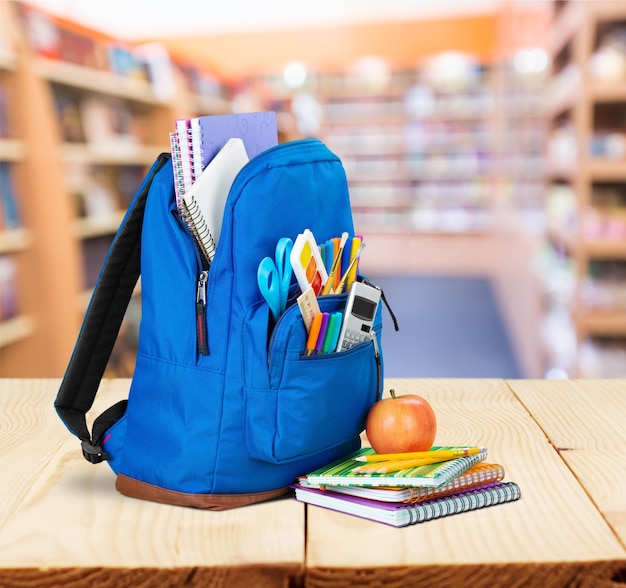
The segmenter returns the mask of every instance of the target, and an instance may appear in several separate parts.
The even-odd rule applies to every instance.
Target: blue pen
[[[324,341],[328,327],[329,317],[329,313],[325,312],[322,315],[322,321],[320,329],[315,348],[315,353],[320,353],[322,350]]]

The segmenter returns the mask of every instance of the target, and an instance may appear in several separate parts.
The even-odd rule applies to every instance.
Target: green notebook
[[[360,466],[364,466],[363,462],[356,461],[355,458],[364,455],[375,455],[374,449],[366,447],[328,465],[307,474],[305,484],[318,485],[357,486],[389,486],[418,487],[423,486],[436,487],[447,483],[454,478],[462,474],[475,464],[485,460],[487,456],[487,447],[481,447],[480,453],[443,462],[410,468],[391,473],[378,473],[362,474],[353,470]],[[453,446],[437,446],[431,450],[446,449],[457,449]]]

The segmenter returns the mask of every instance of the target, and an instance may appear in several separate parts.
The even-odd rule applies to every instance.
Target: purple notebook
[[[294,485],[297,500],[310,504],[398,527],[420,523],[455,514],[517,500],[521,496],[519,486],[513,482],[495,482],[484,486],[414,504],[390,503],[366,499],[328,491]]]
[[[190,119],[194,168],[198,170],[204,170],[208,164],[222,148],[230,138],[242,138],[249,159],[269,148],[277,145],[278,140],[276,120],[276,113],[269,112],[241,113],[203,116]]]

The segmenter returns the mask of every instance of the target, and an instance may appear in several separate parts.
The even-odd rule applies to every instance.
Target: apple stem
[[[394,389],[390,389],[390,394],[393,399],[395,399],[396,398],[395,391]]]

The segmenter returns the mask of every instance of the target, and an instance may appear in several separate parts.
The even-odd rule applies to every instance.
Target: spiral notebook
[[[506,474],[502,465],[482,462],[474,465],[464,473],[454,478],[446,484],[436,487],[378,487],[344,486],[325,485],[323,489],[330,491],[368,499],[389,502],[420,502],[501,481]],[[321,488],[320,485],[311,485],[306,477],[298,478],[298,484],[303,487]]]
[[[515,482],[495,482],[486,486],[465,491],[415,504],[393,503],[378,501],[317,489],[294,486],[297,500],[312,505],[322,507],[397,527],[412,525],[447,516],[518,500],[521,496],[520,488]]]
[[[208,263],[211,263],[219,240],[225,205],[230,189],[238,173],[249,160],[242,140],[238,138],[231,138],[217,154],[191,187],[182,195],[182,202],[185,210],[184,219],[200,243],[202,253]]]
[[[176,130],[170,134],[170,141],[176,201],[180,215],[192,232],[205,265],[210,266],[219,238],[226,199],[235,176],[247,161],[262,151],[276,145],[278,141],[275,112],[256,112],[206,116],[176,120]],[[243,146],[229,146],[216,164],[214,169],[205,177],[205,172],[224,149],[231,139],[238,139]]]
[[[416,487],[425,486],[434,487],[443,485],[466,471],[475,464],[484,461],[487,456],[487,447],[481,447],[480,453],[473,455],[427,465],[409,468],[391,473],[376,473],[364,474],[354,471],[364,463],[355,460],[356,457],[375,453],[371,447],[365,447],[337,461],[307,474],[308,483],[320,485],[357,486],[391,486]],[[432,447],[431,450],[444,449],[457,449],[456,447]]]

